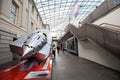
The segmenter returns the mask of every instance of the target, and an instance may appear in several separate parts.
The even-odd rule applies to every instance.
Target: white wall
[[[107,23],[116,25],[120,26],[120,7],[114,10],[108,14],[93,22],[93,24],[95,24],[99,25],[103,23]]]
[[[102,48],[96,44],[90,41],[79,41],[78,39],[78,46],[79,50],[78,48],[79,52],[78,50],[79,54],[78,52],[80,58],[81,57],[82,57],[89,60],[97,63],[108,67],[116,70],[120,71],[120,59],[119,59],[111,53]]]
[[[120,59],[119,59],[111,53],[106,51],[104,50],[106,49],[104,49],[99,46],[94,44],[95,45],[90,45],[90,43],[86,43],[81,41],[79,43],[79,56],[82,57],[86,58],[87,59],[103,65],[114,69],[120,71]],[[117,8],[106,15],[100,18],[93,22],[93,24],[99,25],[103,23],[107,23],[120,26],[120,7],[118,8]]]

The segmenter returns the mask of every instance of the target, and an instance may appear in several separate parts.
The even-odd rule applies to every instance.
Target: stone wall
[[[12,41],[16,38],[16,34],[13,34],[12,32],[4,30],[5,29],[0,29],[0,65],[4,63],[9,62],[13,60],[13,53],[10,52],[9,43],[14,42]]]

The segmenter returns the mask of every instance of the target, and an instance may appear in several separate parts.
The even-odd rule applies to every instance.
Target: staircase
[[[71,24],[68,25],[66,30],[64,31],[72,33],[76,38],[80,40],[89,39],[93,40],[93,41],[102,47],[111,52],[115,55],[119,57],[120,57],[120,31],[118,28],[117,30],[113,28],[112,30],[111,26],[109,29],[109,27],[105,28],[107,27],[103,27],[96,25],[88,23],[85,24],[78,28]],[[65,37],[64,35],[63,38]]]

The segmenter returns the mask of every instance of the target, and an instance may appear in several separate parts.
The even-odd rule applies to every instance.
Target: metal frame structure
[[[98,6],[105,0],[34,0],[39,12],[44,24],[49,24],[50,26],[50,30],[53,31],[62,30],[63,32],[67,24],[69,24],[70,18],[74,16],[74,6],[76,1],[78,4],[78,15],[76,19],[81,21],[82,22],[93,10],[97,8],[97,6]]]

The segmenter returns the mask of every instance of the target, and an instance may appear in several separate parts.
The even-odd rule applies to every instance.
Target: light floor
[[[111,69],[107,68],[103,66],[90,61],[79,57],[66,52],[62,53],[60,50],[60,53],[56,55],[56,57],[53,62],[53,69],[52,80],[120,80],[120,73],[117,72]]]

